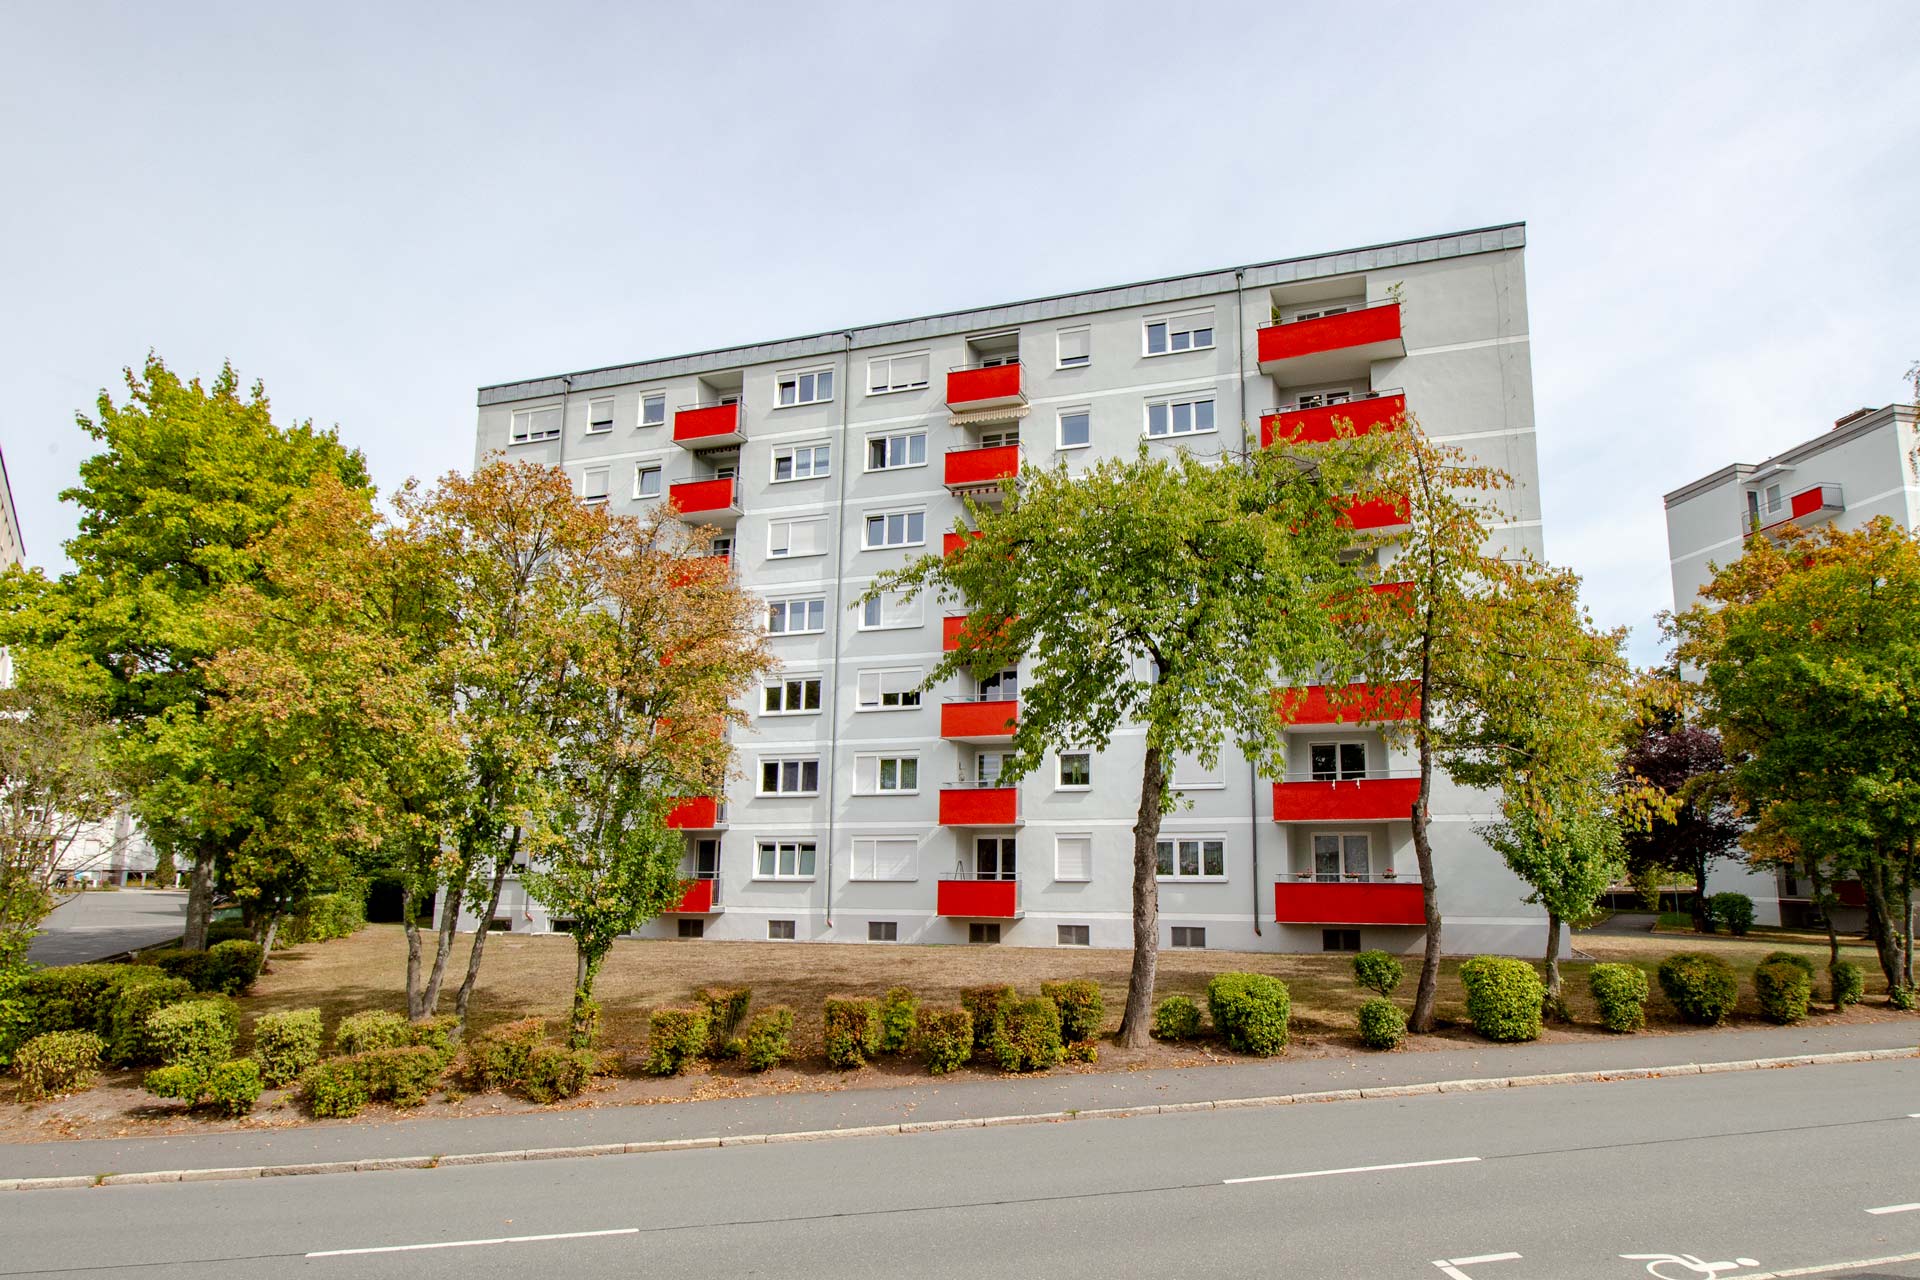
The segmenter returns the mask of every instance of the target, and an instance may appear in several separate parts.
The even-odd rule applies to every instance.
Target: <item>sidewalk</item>
[[[0,1179],[382,1159],[809,1131],[1033,1113],[1104,1109],[1578,1071],[1613,1071],[1875,1049],[1914,1048],[1915,1025],[1904,1021],[1833,1028],[1799,1027],[1627,1037],[1614,1041],[1374,1054],[1345,1059],[1277,1060],[1159,1071],[1030,1077],[811,1093],[644,1106],[592,1108],[461,1119],[318,1122],[299,1127],[170,1136],[0,1145]]]

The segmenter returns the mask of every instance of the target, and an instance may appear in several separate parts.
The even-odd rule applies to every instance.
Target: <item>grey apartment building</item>
[[[1143,736],[1122,733],[1105,752],[1064,751],[1016,783],[999,776],[1024,672],[918,691],[956,632],[927,600],[856,603],[876,574],[953,544],[969,498],[991,501],[1022,462],[1073,467],[1145,447],[1217,454],[1257,448],[1275,435],[1330,433],[1336,416],[1375,429],[1410,411],[1430,434],[1511,475],[1502,545],[1542,550],[1521,224],[1513,224],[488,386],[479,391],[476,461],[502,456],[563,467],[584,497],[623,512],[670,501],[685,520],[712,523],[738,583],[766,600],[766,631],[782,671],[751,694],[726,795],[688,798],[673,817],[688,839],[686,899],[641,936],[1116,947],[1130,946],[1131,833]],[[1179,760],[1160,850],[1162,946],[1277,951],[1420,948],[1424,925],[1409,821],[1413,764],[1370,724],[1333,721],[1322,689],[1306,691],[1283,778],[1262,777],[1230,751],[1213,771]],[[1473,828],[1494,815],[1493,798],[1440,781],[1434,803],[1437,870],[1449,951],[1537,951],[1545,919]],[[514,884],[495,927],[538,931],[558,926]]]

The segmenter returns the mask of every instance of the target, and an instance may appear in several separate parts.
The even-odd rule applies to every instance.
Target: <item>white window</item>
[[[1085,407],[1060,410],[1058,418],[1058,446],[1062,449],[1084,448],[1090,446],[1090,411]]]
[[[1145,354],[1154,355],[1210,348],[1214,345],[1212,309],[1206,309],[1169,316],[1150,317],[1145,321],[1144,334]]]
[[[974,778],[984,786],[1001,785],[1002,775],[1010,772],[1014,752],[1001,750],[982,750],[974,755]],[[1005,785],[1013,785],[1010,779]]]
[[[920,596],[908,601],[893,595],[883,595],[867,601],[863,604],[859,630],[911,629],[923,625],[923,610]]]
[[[562,420],[561,406],[552,405],[535,408],[516,410],[511,414],[510,442],[515,444],[556,438],[561,434]]]
[[[980,701],[1017,701],[1019,680],[1017,667],[1010,667],[992,674],[978,682],[977,687],[978,696]]]
[[[1086,751],[1064,751],[1058,755],[1058,788],[1062,790],[1085,790],[1091,787],[1091,753]]]
[[[867,470],[874,471],[922,466],[926,465],[926,432],[916,431],[871,437],[868,441]]]
[[[1090,834],[1063,834],[1056,837],[1056,865],[1054,877],[1056,881],[1083,882],[1090,881],[1092,869],[1092,838]]]
[[[763,691],[763,715],[792,715],[819,712],[822,704],[822,678],[816,675],[790,677],[765,684]]]
[[[919,687],[923,672],[917,668],[865,670],[858,673],[856,709],[863,711],[912,709],[920,706],[922,697]]]
[[[1057,946],[1090,947],[1090,926],[1084,925],[1057,925]]]
[[[1312,850],[1314,861],[1314,880],[1321,882],[1337,882],[1343,879],[1367,880],[1370,876],[1370,840],[1366,833],[1315,833],[1312,838]]]
[[[634,494],[635,498],[653,498],[661,495],[663,486],[662,467],[658,465],[642,465],[636,468]]]
[[[768,630],[770,634],[783,635],[815,633],[824,632],[824,596],[804,599],[769,601]]]
[[[1083,326],[1074,328],[1062,329],[1057,332],[1057,365],[1061,368],[1085,367],[1090,364],[1090,327]]]
[[[874,357],[869,362],[869,395],[927,387],[929,381],[930,369],[930,353],[916,353]]]
[[[1309,748],[1310,777],[1314,781],[1358,780],[1367,777],[1367,748],[1364,742],[1347,741],[1334,743],[1312,743]]]
[[[755,879],[812,879],[815,873],[816,843],[811,840],[763,840],[758,842],[755,875]],[[793,938],[793,921],[769,921],[769,937]],[[774,926],[785,925],[785,933],[774,932]]]
[[[1156,846],[1158,878],[1177,880],[1224,880],[1226,876],[1224,861],[1224,837],[1178,837],[1160,839]]]
[[[1206,931],[1204,927],[1174,926],[1171,930],[1171,947],[1177,949],[1206,949]]]
[[[614,416],[614,400],[610,397],[589,400],[588,427],[589,434],[612,431]]]
[[[764,796],[793,795],[818,795],[819,773],[819,761],[817,757],[786,758],[762,759],[760,766],[760,794]]]
[[[925,514],[924,509],[874,513],[865,516],[863,548],[872,549],[891,547],[925,545]]]
[[[778,448],[773,451],[772,481],[776,483],[827,477],[830,473],[830,444],[817,444]]]
[[[768,558],[773,559],[784,559],[823,555],[827,553],[828,521],[825,516],[801,517],[770,520],[768,526]]]
[[[1218,762],[1210,769],[1204,767],[1197,758],[1187,756],[1176,757],[1173,768],[1173,787],[1178,790],[1225,789],[1224,762]]]
[[[589,467],[583,471],[582,482],[582,497],[584,501],[591,503],[607,502],[610,485],[610,467]]]
[[[833,369],[788,372],[777,375],[777,406],[787,406],[830,401],[833,397]]]
[[[664,391],[642,394],[638,426],[643,427],[664,425],[666,418],[666,397]]]
[[[855,794],[866,795],[918,794],[918,757],[914,755],[889,756],[875,755],[857,755],[855,761]]]
[[[1204,397],[1176,400],[1149,402],[1147,409],[1147,434],[1152,437],[1178,436],[1215,431],[1214,399],[1210,394]]]
[[[918,841],[913,837],[886,836],[882,837],[856,837],[852,843],[852,862],[850,878],[856,881],[911,881],[917,879],[917,855]]]

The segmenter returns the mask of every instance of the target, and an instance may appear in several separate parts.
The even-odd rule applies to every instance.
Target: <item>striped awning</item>
[[[956,412],[951,415],[951,424],[955,426],[970,426],[1017,422],[1029,415],[1029,406],[1022,404],[965,412]]]

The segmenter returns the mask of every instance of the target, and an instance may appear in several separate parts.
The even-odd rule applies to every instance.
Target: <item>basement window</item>
[[[697,918],[683,919],[677,921],[678,928],[677,937],[684,939],[698,939],[704,937],[704,920]]]

